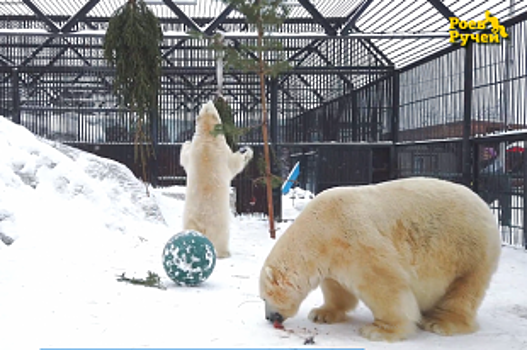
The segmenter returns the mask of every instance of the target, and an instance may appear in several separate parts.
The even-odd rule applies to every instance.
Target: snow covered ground
[[[320,291],[313,292],[303,304],[297,317],[285,321],[285,330],[274,329],[264,318],[263,304],[258,295],[258,276],[261,265],[274,242],[268,237],[267,222],[258,217],[240,216],[232,218],[232,258],[219,260],[211,277],[198,287],[179,287],[169,280],[162,267],[161,254],[166,241],[180,230],[184,187],[150,189],[150,196],[146,195],[145,187],[122,165],[55,143],[38,139],[26,130],[0,117],[0,350],[25,350],[49,347],[131,347],[135,348],[228,347],[349,347],[372,349],[527,349],[527,254],[524,250],[504,247],[500,266],[479,314],[480,332],[466,336],[444,337],[420,331],[409,340],[394,344],[371,342],[359,336],[358,328],[373,319],[369,310],[361,305],[346,323],[334,325],[316,325],[307,320],[308,311],[322,302]],[[145,278],[149,270],[160,275],[166,290],[134,285],[117,281],[117,276],[123,273],[128,277]],[[292,220],[310,199],[310,194],[296,190],[294,199],[284,196],[284,216]],[[279,224],[279,236],[292,221]],[[315,345],[304,345],[305,339],[314,338]]]

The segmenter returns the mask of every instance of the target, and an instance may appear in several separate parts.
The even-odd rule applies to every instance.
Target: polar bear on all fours
[[[205,235],[214,245],[218,258],[225,258],[230,256],[229,245],[229,224],[231,215],[230,210],[229,194],[231,181],[237,174],[241,172],[254,155],[251,148],[245,147],[236,152],[232,152],[223,134],[215,135],[211,134],[216,124],[221,124],[221,120],[213,102],[209,102],[203,105],[196,119],[195,130],[192,140],[183,144],[180,156],[180,163],[187,174],[186,187],[186,193],[183,217],[183,229],[193,229]]]
[[[266,305],[266,318],[274,323],[293,317],[308,294],[320,285],[325,304],[310,311],[309,318],[317,323],[333,323],[345,320],[347,312],[355,308],[360,300],[370,309],[374,317],[374,322],[361,328],[359,333],[370,340],[398,341],[408,337],[418,326],[425,330],[444,335],[471,333],[477,329],[476,314],[498,264],[501,248],[498,228],[494,216],[484,201],[467,187],[449,182],[430,178],[408,178],[374,185],[335,188],[324,191],[315,197],[277,241],[268,256],[260,273],[260,295]]]

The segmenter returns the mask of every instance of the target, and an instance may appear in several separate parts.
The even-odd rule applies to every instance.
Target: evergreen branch
[[[147,275],[146,279],[136,278],[130,278],[126,277],[124,272],[120,275],[118,276],[117,281],[126,282],[132,284],[138,285],[142,285],[148,287],[153,287],[165,290],[166,288],[161,282],[159,275],[150,271],[148,271],[148,275]]]
[[[162,30],[158,19],[142,0],[129,0],[115,11],[111,18],[104,38],[103,49],[104,56],[109,65],[115,68],[115,75],[113,87],[114,94],[118,97],[120,107],[126,109],[136,116],[134,122],[135,126],[134,145],[134,162],[141,162],[143,181],[147,181],[146,171],[148,158],[153,154],[150,139],[147,134],[146,130],[150,125],[151,111],[157,108],[157,97],[160,86],[161,64],[161,52],[159,48],[163,38]]]
[[[283,182],[286,181],[293,182],[294,184],[299,183],[295,180],[293,181],[285,179],[282,177],[278,175],[272,173],[270,174],[271,178],[271,187],[274,189],[282,186]],[[266,177],[265,175],[253,179],[252,182],[253,186],[267,185],[266,184]]]

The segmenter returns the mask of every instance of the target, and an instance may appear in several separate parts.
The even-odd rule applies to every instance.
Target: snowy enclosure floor
[[[527,349],[527,253],[523,250],[504,246],[499,268],[478,316],[481,329],[476,333],[464,336],[444,337],[420,331],[404,342],[392,344],[371,342],[359,336],[358,328],[373,320],[370,311],[361,304],[345,323],[333,325],[316,325],[307,320],[308,311],[322,302],[320,290],[313,292],[304,302],[297,316],[285,322],[285,330],[274,329],[265,319],[263,302],[258,298],[258,277],[262,263],[275,241],[268,237],[267,221],[257,216],[232,216],[232,258],[217,261],[215,270],[207,281],[196,287],[179,287],[169,280],[162,267],[161,254],[168,239],[180,231],[184,187],[150,189],[150,195],[125,167],[115,162],[36,138],[26,130],[0,117],[0,257],[0,350],[27,350],[48,347],[129,347],[138,348],[161,347],[169,348],[192,347],[350,347],[373,349],[508,349]],[[166,290],[118,282],[117,277],[123,273],[128,277],[145,278],[149,270],[158,273]],[[289,195],[284,197],[284,215],[292,220],[310,199],[309,193],[297,191],[293,202]],[[279,224],[279,236],[292,221]],[[304,345],[305,340],[312,337],[315,345]]]

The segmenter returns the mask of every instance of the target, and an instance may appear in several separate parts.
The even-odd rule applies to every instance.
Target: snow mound
[[[124,165],[59,143],[39,138],[23,127],[15,124],[3,117],[0,118],[0,240],[6,244],[10,244],[20,236],[18,221],[35,219],[44,206],[61,206],[56,203],[50,203],[45,198],[58,198],[66,204],[72,199],[80,211],[87,203],[95,203],[98,210],[97,215],[104,216],[107,227],[115,227],[122,231],[127,229],[121,218],[125,217],[133,219],[164,223],[164,219],[155,200],[147,194],[145,185]],[[65,213],[57,209],[55,220],[61,220]]]

